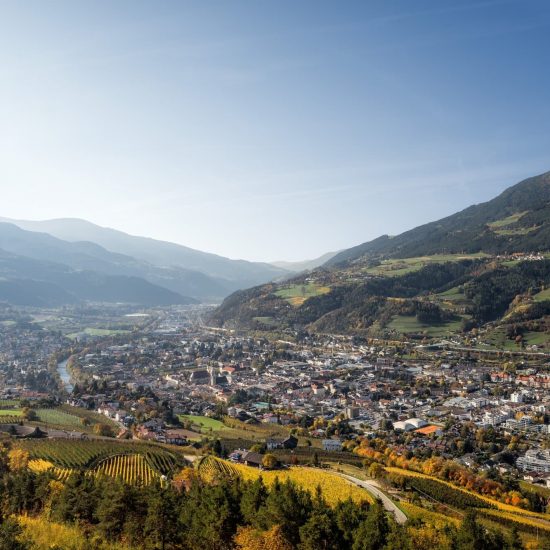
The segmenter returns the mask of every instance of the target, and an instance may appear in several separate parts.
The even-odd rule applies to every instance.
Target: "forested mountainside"
[[[340,252],[328,261],[326,265],[334,266],[346,262],[352,262],[367,257],[405,258],[438,254],[484,252],[494,254],[518,252],[536,252],[550,249],[550,171],[540,175],[527,179],[505,190],[502,194],[488,202],[472,206],[451,216],[418,227],[397,236],[384,235],[374,240]]]
[[[489,326],[496,330],[496,340],[521,339],[523,334],[531,333],[533,342],[546,345],[550,309],[550,295],[547,290],[550,276],[550,173],[521,182],[487,203],[471,207],[453,216],[415,229],[394,238],[384,237],[338,254],[323,267],[281,283],[273,283],[238,292],[227,298],[212,316],[212,322],[220,326],[236,328],[310,330],[314,331],[389,337],[443,337]]]
[[[212,320],[221,326],[255,328],[307,328],[315,331],[356,334],[366,334],[370,331],[392,331],[392,322],[399,318],[415,318],[419,325],[442,326],[451,324],[456,331],[482,326],[489,322],[543,320],[550,312],[550,296],[546,297],[546,289],[550,283],[550,259],[501,262],[488,259],[465,259],[452,262],[432,263],[400,275],[366,276],[362,279],[350,271],[320,271],[285,284],[267,285],[236,293],[226,299],[213,315]],[[521,312],[514,312],[514,302],[521,303]]]

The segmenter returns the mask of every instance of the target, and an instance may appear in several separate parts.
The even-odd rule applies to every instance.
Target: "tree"
[[[267,469],[273,469],[277,466],[278,462],[277,458],[272,454],[268,453],[263,456],[262,461],[262,466]]]
[[[310,494],[296,487],[292,482],[288,481],[282,484],[277,480],[272,485],[261,513],[265,514],[266,521],[269,526],[278,525],[282,527],[285,537],[293,544],[299,543],[299,529],[307,520],[309,515],[308,511],[312,509],[312,503]]]
[[[506,550],[524,550],[524,546],[519,535],[516,525],[513,525],[510,532],[506,540]]]
[[[35,410],[29,407],[24,407],[22,410],[22,418],[28,421],[34,421],[38,419],[38,418],[37,414]]]
[[[261,513],[261,511],[265,504],[268,492],[261,477],[247,485],[240,500],[240,509],[244,522],[256,528],[264,528],[267,526]]]
[[[374,462],[369,466],[368,473],[369,477],[371,477],[377,479],[383,476],[384,470],[383,466],[380,463]]]
[[[344,501],[338,503],[334,510],[336,526],[342,534],[343,542],[345,542],[345,547],[351,549],[353,542],[355,532],[359,525],[366,519],[368,511],[368,507],[365,503],[361,506],[358,506],[350,497]]]
[[[106,437],[114,437],[115,435],[112,428],[108,425],[106,424],[100,423],[95,425],[94,426],[94,434]]]
[[[305,524],[299,529],[300,539],[299,550],[329,550],[338,546],[338,534],[334,520],[326,510],[325,512],[316,513],[312,514]]]
[[[353,548],[353,550],[377,550],[381,548],[385,545],[386,540],[389,530],[389,524],[383,506],[378,500],[370,509],[365,520],[360,525],[355,534]]]
[[[126,493],[126,487],[115,480],[114,484],[109,482],[105,488],[97,509],[98,526],[107,539],[116,539],[122,532],[126,517],[127,508]]]
[[[164,490],[156,483],[149,492],[147,499],[147,513],[144,524],[144,531],[147,538],[154,548],[159,548],[162,550],[173,545],[177,544],[177,518],[175,504],[172,493],[168,490]]]
[[[477,523],[475,512],[470,510],[466,514],[459,529],[456,534],[455,546],[456,550],[477,550],[481,548],[485,550],[501,550],[504,546],[504,539],[500,533],[485,531],[483,527]]]

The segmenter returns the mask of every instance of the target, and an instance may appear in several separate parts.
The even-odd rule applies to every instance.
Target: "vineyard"
[[[444,485],[458,493],[462,493],[480,499],[485,502],[485,508],[496,508],[500,510],[524,516],[529,516],[541,519],[546,521],[550,521],[550,514],[543,514],[526,510],[521,508],[492,499],[486,496],[471,492],[464,488],[455,485],[447,481],[444,481],[422,473],[412,471],[394,467],[384,467],[387,472],[399,474],[406,478],[422,478],[432,480]]]
[[[159,446],[135,443],[110,441],[89,441],[49,440],[43,441],[30,440],[19,442],[19,447],[29,452],[29,468],[37,473],[50,470],[58,479],[63,480],[69,476],[71,472],[78,470],[88,470],[98,474],[103,474],[115,477],[121,477],[130,483],[139,482],[147,483],[161,476],[169,476],[184,463],[181,457],[170,451]]]
[[[65,412],[59,409],[36,409],[36,413],[39,421],[43,423],[59,426],[63,426],[81,429],[83,427],[82,420],[79,416]]]
[[[235,464],[209,456],[202,459],[197,466],[200,477],[209,483],[219,477],[234,477],[238,476],[246,480],[255,480],[261,477],[268,487],[278,479],[281,483],[290,480],[313,494],[319,485],[324,497],[329,504],[333,505],[340,501],[350,498],[357,502],[366,501],[373,502],[372,496],[365,490],[332,473],[317,469],[300,467],[294,467],[285,470],[269,471],[261,471],[255,468],[239,464]]]
[[[399,502],[399,506],[409,519],[415,519],[420,520],[425,523],[430,524],[438,528],[442,528],[448,525],[452,525],[456,527],[460,524],[460,519],[441,513],[432,511],[427,509],[407,502],[403,501]]]
[[[69,405],[61,405],[58,410],[63,411],[73,416],[78,416],[82,424],[82,419],[86,419],[91,425],[99,423],[108,425],[114,428],[119,428],[119,425],[113,420],[109,418],[104,415],[82,408],[78,407],[73,407]]]
[[[0,399],[0,408],[16,408],[20,406],[20,402],[19,400],[5,399]]]
[[[9,415],[5,414],[7,415],[0,415],[0,424],[16,424],[21,423],[22,419],[20,415]],[[15,412],[17,411],[13,411],[11,412]]]
[[[518,530],[530,533],[531,534],[536,534],[545,532],[550,533],[550,520],[546,521],[542,521],[537,519],[526,516],[520,516],[510,512],[485,509],[481,511],[482,516],[486,517],[492,521],[496,522],[506,527],[510,527],[515,526]]]
[[[32,471],[36,473],[42,473],[48,471],[52,473],[59,481],[65,481],[75,470],[67,468],[56,467],[52,462],[46,460],[40,459],[31,459],[28,464],[28,468]]]
[[[472,508],[485,508],[492,505],[490,505],[476,495],[456,490],[456,488],[450,487],[439,481],[420,477],[411,477],[407,479],[407,485],[416,491],[422,496],[428,496],[439,502],[456,506],[461,509]]]
[[[544,514],[530,511],[508,504],[503,503],[485,496],[474,493],[445,481],[434,478],[428,475],[392,467],[385,467],[386,471],[401,475],[406,478],[407,485],[418,492],[421,497],[427,497],[432,500],[444,503],[457,510],[465,510],[471,508],[475,508],[480,517],[491,526],[498,524],[508,529],[514,526],[520,531],[529,535],[535,535],[539,533],[550,532],[550,514]],[[413,505],[400,503],[404,510],[411,517],[416,517],[419,507],[414,510]]]
[[[155,479],[159,478],[159,472],[153,469],[145,457],[139,454],[133,454],[129,455],[118,455],[110,457],[101,462],[93,471],[97,475],[105,475],[116,478],[120,478],[125,482],[131,484],[149,484]]]
[[[225,478],[234,478],[239,476],[240,474],[235,465],[231,463],[212,456],[206,456],[197,463],[197,466],[201,479],[209,483],[220,477]]]
[[[2,408],[1,410],[0,408],[0,416],[11,416],[18,417],[22,415],[22,411],[19,409],[6,409]]]

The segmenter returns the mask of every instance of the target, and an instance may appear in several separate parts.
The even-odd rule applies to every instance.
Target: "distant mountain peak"
[[[94,261],[98,264],[96,268],[113,274],[135,275],[176,292],[203,300],[219,300],[235,290],[248,287],[286,276],[290,271],[265,263],[261,263],[233,260],[173,243],[150,238],[130,235],[118,230],[100,226],[88,221],[77,218],[60,218],[41,221],[19,220],[0,217],[0,222],[12,224],[12,232],[16,227],[41,236],[44,245],[55,248],[56,254],[61,254],[70,265],[81,268],[78,261],[86,263],[84,268],[94,268]],[[37,257],[46,251],[38,247],[30,256]],[[11,251],[22,253],[17,247],[10,246]],[[80,254],[79,260],[75,254]]]

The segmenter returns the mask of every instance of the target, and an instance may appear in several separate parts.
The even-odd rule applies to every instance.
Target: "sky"
[[[0,216],[24,219],[76,217],[131,233],[175,242],[228,257],[262,261],[307,259],[364,242],[383,234],[395,234],[491,198],[519,180],[550,170],[550,2],[546,0],[284,1],[85,1],[0,0]]]

